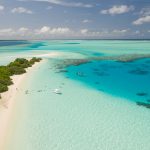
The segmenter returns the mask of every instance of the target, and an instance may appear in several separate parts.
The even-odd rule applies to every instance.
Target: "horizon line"
[[[107,39],[103,38],[105,39],[0,39],[0,41],[30,41],[31,40],[35,41],[38,40],[36,41],[41,40],[150,40],[150,38],[142,38],[144,39],[136,38],[138,39],[134,38],[129,38],[117,39],[105,38]]]

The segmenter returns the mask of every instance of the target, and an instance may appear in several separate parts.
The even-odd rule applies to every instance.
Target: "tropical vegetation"
[[[24,58],[18,58],[14,60],[14,61],[10,63],[6,66],[0,66],[0,93],[2,93],[8,90],[8,86],[12,85],[13,83],[12,78],[11,80],[11,76],[16,75],[18,75],[26,73],[26,68],[30,67],[37,62],[40,62],[41,60],[41,58],[39,58],[33,57],[32,59],[28,60]]]

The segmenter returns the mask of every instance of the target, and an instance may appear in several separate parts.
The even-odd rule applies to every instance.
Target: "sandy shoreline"
[[[40,54],[34,56],[37,57],[51,57],[49,58],[54,57],[55,57],[59,55],[59,53],[57,52],[50,52],[52,53]]]
[[[9,90],[7,92],[1,93],[0,106],[0,149],[3,149],[3,147],[5,144],[5,140],[7,137],[7,130],[11,124],[12,120],[13,120],[12,115],[13,117],[13,112],[16,105],[15,98],[17,94],[18,90],[19,92],[20,87],[26,79],[26,78],[30,72],[37,68],[40,64],[44,62],[44,60],[40,61],[42,62],[36,63],[31,67],[26,69],[26,73],[21,75],[15,75],[11,77],[14,84],[10,86],[9,85]],[[50,52],[52,53],[38,55],[32,57],[41,57],[41,58],[46,56],[47,57],[55,57],[59,55],[59,54],[55,52]]]
[[[13,112],[14,108],[16,104],[15,103],[15,97],[17,94],[18,90],[21,85],[22,82],[24,82],[24,80],[27,75],[30,71],[35,69],[41,62],[44,62],[42,61],[39,63],[34,64],[32,67],[26,69],[27,72],[25,74],[19,75],[15,75],[11,77],[13,81],[14,84],[10,86],[9,85],[9,89],[8,91],[1,94],[0,105],[0,148],[1,150],[5,141],[5,138],[7,134],[7,130],[9,125],[11,125],[11,116]]]

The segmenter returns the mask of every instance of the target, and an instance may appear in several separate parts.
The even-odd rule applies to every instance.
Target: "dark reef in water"
[[[149,99],[146,101],[150,103],[150,99]]]
[[[132,62],[139,59],[150,58],[150,54],[130,54],[132,55],[127,55],[111,56],[100,56],[87,58],[81,59],[70,59],[60,60],[55,66],[56,69],[62,69],[72,65],[75,66],[76,66],[87,63],[91,63],[93,61],[103,61],[107,60],[112,61],[116,61],[124,63],[127,62]],[[135,70],[129,72],[131,73],[140,74],[144,75],[142,74],[148,74],[149,72],[145,70],[139,69]],[[105,66],[104,68],[106,68]],[[113,69],[113,66],[112,67]]]
[[[61,69],[55,73],[63,73],[68,72],[68,71],[64,69]]]
[[[149,71],[140,69],[137,69],[129,71],[130,74],[142,75],[146,75],[150,72]]]
[[[78,66],[82,64],[88,63],[91,62],[85,59],[66,59],[64,60],[63,60],[57,63],[55,66],[56,69],[61,69],[61,70],[67,67],[72,65],[73,66]]]
[[[102,56],[90,58],[93,60],[112,60],[122,62],[130,62],[140,59],[146,58],[150,58],[150,54],[129,54],[131,55],[126,55],[112,56]]]
[[[30,44],[30,42],[26,40],[0,40],[0,46],[12,46],[19,45]]]
[[[142,93],[138,93],[135,95],[140,96],[147,96],[148,94],[144,92],[140,92]]]
[[[139,54],[133,55],[132,53],[132,55],[110,56],[101,56],[79,59],[57,59],[57,61],[54,60],[55,64],[54,69],[55,67],[56,71],[65,72],[65,70],[68,70],[64,77],[68,78],[78,80],[87,84],[98,90],[103,92],[112,94],[120,97],[124,97],[135,102],[135,104],[148,108],[150,108],[150,95],[149,90],[147,85],[149,84],[150,67],[149,63],[150,58],[150,54]]]
[[[136,101],[137,105],[146,107],[146,108],[150,109],[150,104],[145,103],[141,102],[137,102]]]

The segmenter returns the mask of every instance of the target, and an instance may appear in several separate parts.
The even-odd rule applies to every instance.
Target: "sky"
[[[150,39],[150,0],[0,0],[0,39]]]

